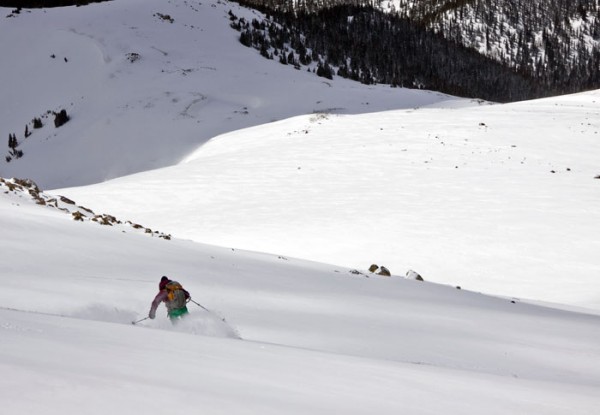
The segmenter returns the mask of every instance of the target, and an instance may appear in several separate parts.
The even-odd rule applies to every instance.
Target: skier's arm
[[[149,317],[154,320],[155,316],[156,310],[160,303],[166,300],[168,295],[167,291],[165,290],[161,290],[155,297],[151,305],[151,308],[149,312]]]

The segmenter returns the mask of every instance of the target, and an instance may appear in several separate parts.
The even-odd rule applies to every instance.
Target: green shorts
[[[187,314],[188,314],[188,310],[186,306],[182,307],[184,308],[173,309],[168,312],[168,316],[171,320],[173,322],[180,319]]]

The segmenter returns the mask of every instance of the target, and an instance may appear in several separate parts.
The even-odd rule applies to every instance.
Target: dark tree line
[[[294,13],[269,11],[271,17],[260,22],[233,21],[232,26],[241,31],[240,41],[261,51],[262,56],[299,67],[313,64],[318,75],[330,78],[335,75],[355,80],[366,84],[379,83],[412,88],[425,88],[460,96],[476,97],[496,101],[513,101],[541,95],[545,92],[536,81],[476,52],[447,39],[408,18],[381,12],[371,7],[349,6],[337,6],[312,13],[300,11]]]
[[[367,83],[380,83],[409,87],[421,87],[463,96],[477,97],[498,101],[512,101],[600,88],[600,47],[596,45],[600,38],[600,10],[595,0],[432,0],[414,1],[400,0],[398,8],[382,12],[378,0],[304,0],[292,1],[270,0],[241,0],[242,4],[250,5],[266,13],[268,17],[265,21],[233,24],[241,33],[241,43],[260,49],[262,55],[299,68],[314,61],[320,76],[331,77],[336,75]]]
[[[561,93],[566,93],[600,87],[600,48],[597,44],[600,39],[600,8],[596,0],[476,0],[462,1],[432,0],[418,1],[408,8],[408,0],[400,0],[398,12],[434,29],[449,39],[464,44],[477,44],[485,50],[485,54],[507,66],[520,71],[542,82],[545,87]]]
[[[10,162],[13,158],[18,159],[22,157],[23,155],[23,151],[19,149],[18,148],[19,144],[15,134],[9,134],[8,144],[9,150],[9,155],[5,156],[6,162]]]

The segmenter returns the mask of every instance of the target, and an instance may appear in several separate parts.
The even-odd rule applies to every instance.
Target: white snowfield
[[[0,220],[3,231],[0,307],[0,400],[6,413],[69,414],[84,407],[89,414],[170,413],[182,414],[200,410],[212,414],[399,413],[506,414],[592,414],[597,411],[600,376],[599,316],[557,310],[491,297],[446,286],[403,279],[353,274],[346,268],[208,246],[183,240],[168,241],[87,222],[75,222],[58,210],[35,205],[22,198],[0,194]],[[129,324],[145,316],[162,272],[182,281],[195,300],[217,314],[210,314],[191,303],[189,319],[172,329],[161,308],[156,320]]]
[[[44,204],[9,180],[0,184],[0,413],[15,414],[261,414],[596,414],[600,405],[600,208],[599,91],[508,105],[496,105],[429,92],[366,86],[338,79],[331,81],[264,59],[240,44],[229,25],[228,10],[250,19],[255,13],[225,1],[129,0],[87,6],[15,12],[0,8],[0,136],[16,133],[24,157],[6,162],[7,146],[0,160],[0,177],[30,178],[46,190]],[[206,310],[189,302],[190,316],[172,327],[161,304],[155,320],[145,319],[163,274],[179,281]],[[148,227],[149,233],[125,224],[100,225],[90,220],[74,221],[73,211],[92,217],[83,207]],[[67,110],[71,120],[57,129],[46,111]],[[385,277],[365,271],[373,263],[389,268],[395,276]],[[423,275],[425,282],[402,278],[410,268]],[[34,130],[30,119],[41,116],[44,126]],[[65,195],[76,203],[52,201],[57,195]],[[171,241],[159,237],[158,231],[174,236]],[[26,123],[33,135],[22,135]]]
[[[513,104],[463,108],[405,110],[362,115],[308,115],[223,135],[202,146],[183,163],[167,169],[150,171],[87,187],[56,190],[86,205],[96,206],[184,238],[219,245],[292,256],[366,270],[372,263],[385,266],[398,276],[413,268],[426,279],[499,295],[519,297],[600,309],[600,180],[596,179],[600,149],[600,92]]]

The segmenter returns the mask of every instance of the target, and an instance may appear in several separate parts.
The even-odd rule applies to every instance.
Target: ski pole
[[[150,317],[146,317],[139,320],[135,321],[132,321],[133,326],[134,325],[148,319]]]
[[[197,302],[193,300],[190,297],[190,301],[197,305],[203,309],[208,312],[210,312],[210,310],[209,310]]]
[[[227,323],[225,319],[213,311],[210,310],[203,306],[199,303],[195,301],[190,298],[190,300],[188,301],[192,302],[197,305],[203,309],[207,312],[219,318],[224,322]]]

